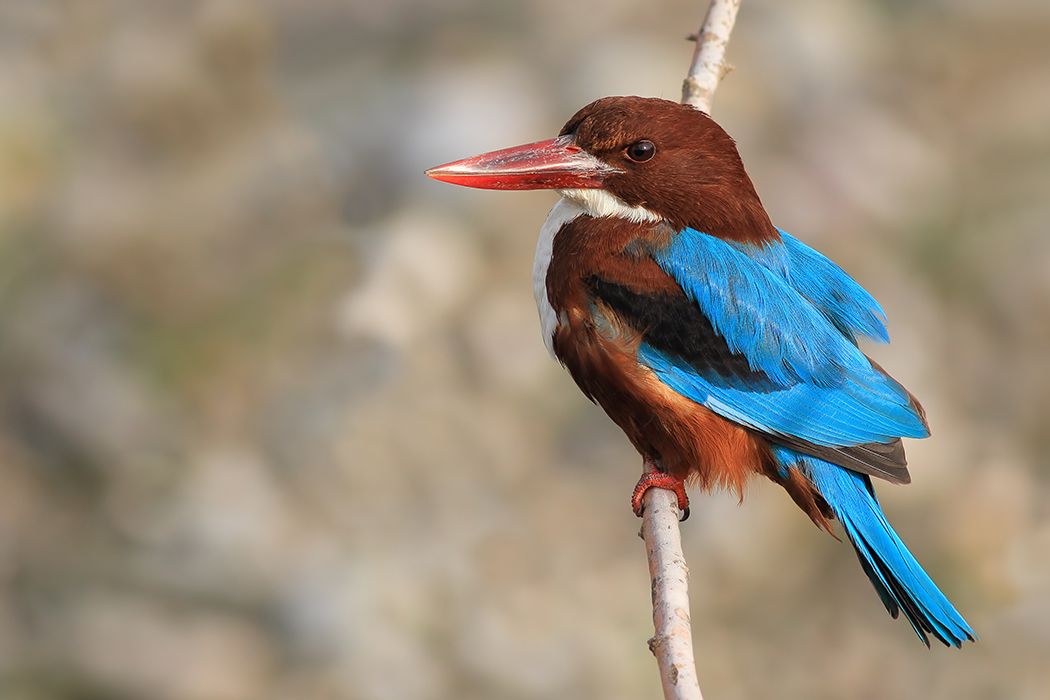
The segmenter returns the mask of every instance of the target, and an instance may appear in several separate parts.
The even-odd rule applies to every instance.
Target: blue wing
[[[829,448],[895,443],[900,437],[926,437],[929,432],[920,408],[908,392],[869,360],[855,345],[856,335],[886,340],[881,310],[872,297],[829,260],[787,235],[782,242],[750,250],[688,228],[675,236],[668,245],[651,253],[659,266],[681,286],[731,352],[745,358],[751,370],[766,380],[745,385],[710,371],[698,370],[697,365],[644,339],[639,348],[639,359],[670,387],[727,418],[797,447],[802,442]]]
[[[823,255],[782,230],[778,229],[782,242],[768,245],[728,242],[728,244],[782,278],[801,295],[807,299],[832,322],[835,327],[855,344],[858,337],[864,337],[876,342],[887,343],[889,339],[885,326],[885,314],[876,300],[836,264]]]
[[[889,343],[889,338],[885,325],[885,314],[876,300],[836,264],[821,254],[778,228],[787,256],[787,278],[792,287],[819,308],[836,327],[856,345],[858,335],[876,342]]]

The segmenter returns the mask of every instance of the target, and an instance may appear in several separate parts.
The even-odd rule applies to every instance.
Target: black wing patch
[[[730,349],[725,339],[715,331],[710,321],[695,302],[684,295],[661,293],[654,294],[637,292],[626,286],[605,280],[597,276],[591,276],[587,281],[587,288],[592,300],[601,303],[629,325],[639,331],[647,344],[670,357],[678,359],[709,380],[721,379],[722,384],[752,391],[768,391],[776,388],[764,372],[753,369],[745,356]]]

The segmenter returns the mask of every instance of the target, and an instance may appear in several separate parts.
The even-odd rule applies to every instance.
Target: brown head
[[[679,230],[688,227],[726,239],[758,242],[778,237],[746,173],[732,138],[704,112],[666,100],[635,97],[608,97],[597,100],[579,111],[568,121],[556,139],[485,154],[428,170],[427,176],[456,184],[491,189],[558,189],[568,196],[577,190],[602,190],[630,207],[642,207]]]

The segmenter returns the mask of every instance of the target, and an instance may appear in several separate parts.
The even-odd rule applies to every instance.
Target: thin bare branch
[[[702,700],[696,672],[692,642],[688,590],[688,570],[682,549],[677,502],[677,496],[671,491],[659,488],[649,488],[644,497],[645,508],[642,529],[642,535],[646,545],[652,587],[653,617],[656,634],[649,642],[650,649],[657,658],[665,700]]]
[[[720,80],[733,68],[723,60],[741,0],[713,0],[697,36],[697,45],[688,75],[683,84],[682,103],[691,105],[709,114],[714,94]]]

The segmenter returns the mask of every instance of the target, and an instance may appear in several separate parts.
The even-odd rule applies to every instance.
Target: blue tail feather
[[[975,633],[918,563],[889,524],[880,508],[869,477],[780,446],[774,446],[774,454],[784,468],[799,468],[828,504],[843,527],[855,549],[862,566],[888,611],[895,619],[902,610],[922,641],[929,647],[929,634],[946,645],[960,647],[963,641],[976,641]]]

